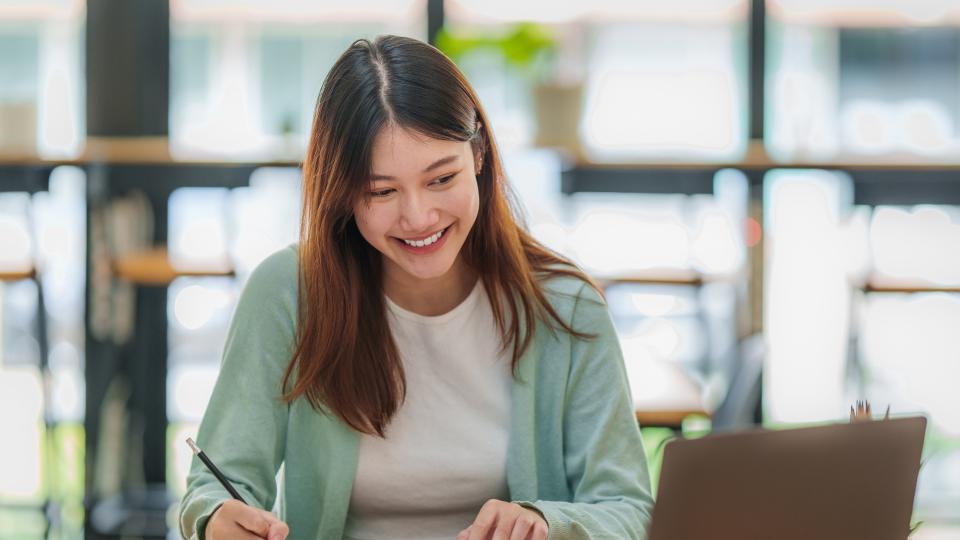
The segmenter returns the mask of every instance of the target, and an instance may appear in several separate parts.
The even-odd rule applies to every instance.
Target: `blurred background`
[[[0,0],[0,434],[0,538],[177,538],[175,501],[183,494],[190,455],[183,438],[194,435],[213,386],[230,317],[247,275],[263,258],[297,239],[300,173],[314,102],[328,68],[354,39],[392,32],[435,43],[464,70],[491,118],[503,159],[535,237],[581,264],[605,286],[622,344],[654,477],[667,439],[762,425],[774,428],[843,421],[855,399],[869,399],[876,413],[924,414],[930,419],[913,520],[922,523],[912,539],[960,538],[960,293],[960,5],[951,0],[697,0],[653,1],[463,0]]]

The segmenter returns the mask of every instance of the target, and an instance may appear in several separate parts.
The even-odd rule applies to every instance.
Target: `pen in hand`
[[[233,498],[245,504],[246,502],[236,489],[232,485],[208,457],[196,444],[191,437],[185,440],[192,450],[204,464],[214,475]]]

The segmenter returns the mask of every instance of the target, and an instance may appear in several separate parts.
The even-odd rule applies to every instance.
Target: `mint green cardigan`
[[[507,462],[507,481],[512,501],[538,509],[549,523],[549,539],[645,539],[653,505],[647,466],[618,341],[608,312],[600,296],[582,281],[565,277],[549,279],[545,284],[549,300],[560,316],[576,329],[598,335],[594,340],[581,340],[538,323],[532,343],[519,362],[519,377],[512,382],[512,419]],[[282,375],[290,357],[295,334],[297,307],[297,252],[295,244],[270,256],[253,271],[239,300],[226,341],[221,369],[197,436],[197,442],[243,495],[248,504],[276,511],[290,527],[290,540],[342,538],[358,457],[358,434],[333,415],[318,413],[303,398],[286,405],[279,399]],[[181,535],[191,539],[202,538],[207,519],[230,496],[210,472],[194,457],[180,509]]]

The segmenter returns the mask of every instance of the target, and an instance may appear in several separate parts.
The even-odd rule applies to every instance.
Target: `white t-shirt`
[[[506,461],[510,425],[511,385],[510,354],[501,352],[501,339],[483,283],[479,280],[469,296],[451,311],[439,316],[422,316],[403,309],[387,298],[387,318],[405,370],[407,385],[406,400],[387,428],[385,439],[367,435],[360,436],[358,465],[344,535],[345,540],[417,539],[422,540],[451,540],[472,522],[487,499],[507,500]]]

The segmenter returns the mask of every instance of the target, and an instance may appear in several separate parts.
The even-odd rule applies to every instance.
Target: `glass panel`
[[[233,189],[181,188],[171,195],[169,209],[169,229],[171,256],[186,265],[202,267],[211,262],[218,264],[228,259],[237,273],[236,278],[179,278],[169,286],[167,311],[169,353],[166,385],[169,425],[168,444],[167,483],[176,497],[182,495],[185,489],[191,454],[184,441],[187,436],[194,437],[218,373],[223,349],[236,301],[249,274],[264,258],[296,241],[299,223],[300,171],[290,168],[262,168],[253,173],[249,187]]]
[[[833,26],[911,26],[960,23],[960,6],[953,0],[914,0],[907,2],[896,0],[878,0],[867,2],[860,0],[768,0],[768,12],[780,19],[799,24],[815,24]]]
[[[847,276],[851,263],[847,237],[841,233],[850,199],[850,184],[847,178],[835,173],[820,171],[773,171],[767,175],[765,190],[767,214],[764,229],[766,245],[764,326],[769,345],[768,361],[764,375],[765,418],[772,423],[795,423],[838,420],[844,414],[850,400],[844,379],[851,294]]]
[[[501,142],[508,147],[514,145],[561,146],[577,157],[601,161],[626,161],[642,159],[731,159],[744,151],[746,138],[745,109],[745,1],[706,2],[688,1],[666,7],[647,3],[601,2],[589,5],[579,2],[484,2],[460,0],[448,3],[448,31],[453,40],[446,50],[461,66],[478,91]],[[546,36],[546,46],[534,50],[530,37]],[[534,62],[525,62],[516,54],[518,47],[534,55]]]
[[[918,514],[928,522],[960,519],[960,477],[956,473],[960,460],[960,399],[952,382],[960,379],[960,350],[954,338],[955,329],[960,321],[960,295],[939,293],[891,294],[874,294],[863,297],[856,313],[859,332],[859,346],[855,353],[864,393],[874,402],[895,411],[917,411],[928,415],[930,425],[917,496]],[[876,275],[903,280],[923,286],[959,287],[960,283],[956,254],[960,245],[960,208],[924,205],[911,208],[879,207],[860,223],[859,231],[867,249],[866,268]]]
[[[0,283],[0,411],[0,430],[17,443],[5,447],[4,459],[0,464],[0,503],[27,504],[16,511],[6,507],[0,519],[4,533],[26,538],[39,537],[44,526],[40,504],[48,494],[57,502],[60,526],[56,533],[65,538],[78,538],[82,533],[83,483],[83,419],[85,394],[83,374],[84,211],[85,178],[79,169],[59,166],[51,176],[49,190],[32,196],[22,193],[0,193],[0,270],[20,270],[31,267],[40,268],[46,312],[38,313],[37,284],[30,279]],[[40,371],[40,345],[42,337],[37,326],[38,315],[46,316],[49,372]],[[55,424],[47,433],[43,421],[45,416]],[[46,402],[44,388],[49,389]]]
[[[713,276],[736,276],[742,270],[746,251],[736,223],[741,223],[745,212],[747,181],[739,172],[726,170],[716,175],[713,196],[578,193],[569,197],[560,194],[561,158],[554,152],[546,150],[515,149],[503,157],[508,176],[516,181],[516,189],[533,235],[554,249],[577,261],[597,277],[669,266]],[[638,284],[608,286],[606,296],[620,337],[635,398],[640,405],[698,407],[721,398],[731,376],[730,353],[736,333],[736,302],[735,279],[721,279],[700,287]],[[663,390],[680,373],[692,376],[697,383],[686,381],[692,391],[683,396],[665,395]]]
[[[0,82],[0,126],[0,154],[32,155],[37,154],[47,157],[70,157],[79,153],[85,128],[82,97],[83,17],[83,2],[75,0],[1,0],[0,5]]]
[[[772,4],[768,28],[768,147],[773,156],[782,159],[869,157],[873,160],[906,161],[914,160],[956,161],[960,155],[960,36],[960,18],[955,3],[935,1],[862,5],[847,1],[832,5],[781,0]]]
[[[305,150],[308,131],[316,98],[328,69],[350,43],[358,38],[390,33],[426,39],[426,9],[424,0],[407,0],[401,3],[369,0],[359,1],[314,2],[287,0],[266,4],[251,1],[227,2],[216,0],[180,0],[171,3],[171,150],[178,158],[205,153],[231,159],[301,159]]]

